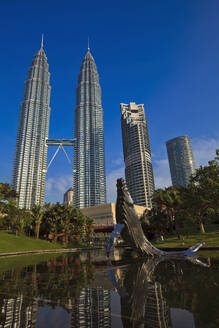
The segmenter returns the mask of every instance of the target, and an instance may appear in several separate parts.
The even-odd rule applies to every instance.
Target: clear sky
[[[215,150],[219,145],[219,0],[127,0],[113,1],[31,0],[0,0],[0,31],[1,41],[0,64],[0,139],[0,181],[10,181],[12,168],[20,104],[22,100],[24,83],[27,76],[27,71],[34,55],[40,47],[41,36],[44,32],[44,46],[50,67],[52,92],[51,103],[50,138],[73,138],[74,114],[77,80],[82,60],[87,50],[87,40],[89,35],[91,52],[97,65],[102,89],[102,102],[104,110],[105,144],[108,201],[115,200],[115,181],[117,177],[124,176],[124,171],[120,119],[120,102],[127,103],[131,101],[144,104],[148,123],[156,188],[171,185],[165,143],[169,139],[182,135],[190,135],[197,166],[205,164],[214,157]],[[63,193],[72,184],[72,171],[61,151],[47,172],[46,201],[62,201]],[[56,148],[50,148],[48,154],[49,161]],[[73,150],[68,148],[68,153],[73,160]]]

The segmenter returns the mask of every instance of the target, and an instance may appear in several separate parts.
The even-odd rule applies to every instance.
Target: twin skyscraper
[[[14,162],[12,176],[12,186],[16,191],[18,195],[18,206],[21,208],[31,208],[36,204],[43,205],[44,201],[47,154],[47,149],[46,140],[48,137],[49,131],[50,111],[50,95],[51,91],[50,80],[50,75],[48,68],[47,58],[43,48],[43,41],[40,49],[36,54],[29,69],[27,79],[24,85],[24,90],[23,99],[20,108],[20,112],[17,135]]]
[[[35,204],[44,205],[45,183],[47,168],[47,151],[49,143],[48,137],[49,133],[50,110],[50,97],[51,89],[49,68],[42,41],[40,49],[36,54],[29,69],[27,79],[24,86],[23,100],[21,104],[12,177],[12,187],[18,192],[18,207],[23,208],[32,208]],[[106,203],[106,185],[104,139],[103,114],[99,77],[94,59],[89,48],[83,60],[80,70],[76,95],[74,138],[71,142],[74,147],[74,205],[78,208],[85,208]],[[147,126],[143,105],[130,104],[121,104],[123,144],[126,169],[126,178],[128,187],[135,203],[139,205],[151,207],[151,197],[154,191],[154,182]]]
[[[29,69],[27,79],[24,86],[24,90],[23,99],[21,104],[12,177],[12,186],[17,192],[19,196],[18,201],[19,208],[31,208],[36,204],[43,205],[44,201],[47,158],[47,141],[49,133],[50,110],[50,94],[51,90],[47,59],[42,42],[40,49],[36,54]],[[101,101],[101,91],[97,69],[89,48],[82,63],[78,80],[78,85],[76,97],[75,120],[75,126],[74,133],[76,140],[74,144],[74,184],[75,206],[79,208],[88,207],[106,203],[106,189],[105,166],[104,142],[103,111]]]

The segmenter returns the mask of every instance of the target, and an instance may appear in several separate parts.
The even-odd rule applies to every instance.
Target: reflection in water
[[[110,277],[121,297],[121,313],[124,327],[138,327],[142,324],[149,328],[155,327],[160,328],[166,328],[170,327],[170,310],[162,291],[162,285],[156,281],[153,282],[153,274],[155,269],[158,264],[167,260],[166,258],[148,258],[147,261],[142,262],[140,261],[136,261],[135,265],[130,265],[125,275],[122,285],[118,283],[121,279],[121,272],[110,270]],[[187,260],[193,263],[201,266],[208,267],[208,265],[194,257],[187,257]],[[173,262],[174,269],[179,266],[178,258],[174,264]],[[186,259],[180,259],[184,261]],[[176,276],[178,275],[176,271]]]
[[[107,327],[105,328],[111,327],[111,321],[110,298],[110,292],[101,288],[103,287],[91,288],[87,287],[87,288],[82,289],[80,296],[75,301],[72,313],[72,327]]]
[[[121,311],[123,326],[126,327],[135,327],[166,328],[170,327],[169,322],[169,309],[166,300],[163,296],[162,291],[162,287],[160,283],[152,281],[153,272],[156,266],[160,261],[160,259],[150,259],[146,262],[137,262],[133,265],[129,266],[122,282],[123,289],[121,294],[121,286],[118,288],[117,278],[118,270],[116,270],[113,279],[116,283],[116,287],[121,297]],[[113,272],[111,269],[110,275],[112,278]]]
[[[17,269],[9,268],[0,273],[0,328],[17,327],[70,327],[120,327],[142,327],[149,328],[218,327],[219,323],[218,305],[219,301],[219,277],[218,270],[219,266],[217,261],[211,261],[214,270],[183,261],[163,261],[163,259],[149,259],[145,262],[137,260],[126,261],[122,260],[107,264],[104,257],[83,253],[81,257],[77,254],[63,255],[39,264],[32,265]],[[118,293],[120,300],[117,307],[112,303],[115,298],[110,296]],[[116,320],[118,316],[122,319]]]
[[[169,322],[169,309],[167,305],[166,299],[163,296],[162,291],[162,287],[160,283],[149,283],[147,292],[147,296],[145,306],[145,316],[144,320],[147,327],[166,327],[164,328],[170,327]]]
[[[190,312],[186,310],[180,309],[171,308],[171,319],[173,327],[182,328],[186,327],[187,328],[195,328],[195,324],[194,315]],[[203,325],[202,328],[204,328]]]
[[[22,294],[21,295],[15,298],[3,299],[3,302],[1,310],[1,320],[0,327],[4,328],[9,327],[23,327],[27,328],[31,327],[35,327],[36,323],[36,319],[37,309],[38,308],[36,299],[33,301],[31,305],[26,303],[24,298]]]

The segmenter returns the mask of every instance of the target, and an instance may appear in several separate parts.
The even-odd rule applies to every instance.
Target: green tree
[[[184,190],[183,195],[185,208],[189,213],[193,215],[194,220],[199,224],[200,231],[203,233],[205,232],[205,224],[215,216],[215,218],[217,214],[219,209],[219,150],[216,150],[216,156],[214,160],[208,162],[209,166],[202,166],[196,170],[196,173],[194,177],[192,177],[191,181],[187,188]]]
[[[181,208],[182,203],[181,194],[181,189],[173,186],[164,189],[164,190],[160,189],[156,190],[153,195],[152,200],[153,203],[156,209],[156,213],[152,216],[156,217],[156,221],[162,221],[158,224],[164,227],[162,228],[165,229],[172,233],[176,230],[179,235],[179,222],[177,222],[177,215]]]
[[[42,233],[46,235],[51,239],[55,241],[62,236],[62,242],[66,243],[70,240],[78,242],[83,241],[90,241],[92,234],[92,220],[84,216],[80,211],[80,210],[65,204],[58,203],[51,205],[45,205],[41,229],[42,227]]]
[[[7,215],[4,220],[4,228],[6,228],[9,230],[11,230],[17,233],[18,229],[17,224],[19,216],[19,210],[16,206],[16,204],[13,200],[9,200],[5,206],[5,212]]]
[[[73,230],[72,231],[71,237],[72,237],[74,241],[78,242],[82,241],[86,239],[86,235],[87,233],[86,228],[87,224],[86,220],[87,218],[82,213],[79,209],[73,207],[71,210],[70,221],[72,225]]]
[[[86,243],[90,243],[92,241],[94,229],[93,226],[93,219],[92,219],[88,217],[86,217],[86,225],[85,240]]]
[[[18,196],[15,190],[14,191],[8,183],[0,183],[0,201],[8,201],[10,199],[14,199],[18,197]]]
[[[42,221],[43,215],[43,210],[41,206],[39,205],[34,205],[32,209],[31,209],[33,220],[35,227],[35,235],[36,239],[39,239],[40,227]]]
[[[30,228],[32,224],[33,219],[32,216],[32,212],[30,210],[26,209],[19,209],[19,224],[18,222],[19,232],[21,234],[25,233],[29,234],[31,229]]]
[[[159,189],[154,192],[152,199],[154,207],[152,210],[145,213],[146,219],[142,220],[142,225],[145,230],[160,232],[163,231],[167,231],[171,233],[176,232],[179,237],[179,232],[182,230],[187,233],[198,226],[201,232],[205,233],[205,225],[209,222],[215,223],[219,222],[219,150],[216,150],[216,156],[214,160],[208,162],[208,166],[202,166],[196,170],[196,174],[191,179],[189,185],[185,188],[168,187],[164,189]],[[147,225],[145,220],[149,220],[150,227]]]
[[[16,191],[13,190],[8,183],[0,183],[0,224],[3,228],[7,228],[5,227],[8,226],[8,220],[10,216],[11,212],[15,212],[16,210],[16,204],[15,199],[16,199],[18,195],[17,195]]]

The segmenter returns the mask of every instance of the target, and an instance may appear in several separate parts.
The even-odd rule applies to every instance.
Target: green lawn
[[[8,253],[24,251],[40,250],[59,249],[64,248],[62,245],[41,240],[38,240],[24,236],[16,236],[13,234],[9,234],[4,232],[0,232],[0,253]],[[219,231],[215,231],[213,232],[208,232],[204,234],[194,234],[187,236],[181,236],[180,240],[175,236],[168,237],[164,237],[164,241],[158,240],[155,242],[151,241],[155,246],[159,248],[166,247],[189,247],[196,244],[200,242],[205,242],[205,247],[212,246],[219,246]],[[72,244],[69,248],[72,248]]]
[[[164,241],[161,241],[160,238],[156,242],[152,242],[155,246],[160,248],[165,247],[189,247],[194,245],[200,242],[205,242],[205,247],[209,247],[218,246],[219,248],[219,231],[215,231],[213,232],[207,232],[203,234],[192,234],[188,236],[181,236],[181,239],[178,239],[177,236],[164,237]]]
[[[14,234],[10,234],[2,232],[0,232],[0,253],[8,253],[24,251],[41,250],[58,249],[63,248],[60,244],[54,243],[49,242],[41,240],[36,240],[36,239],[24,236],[15,236]]]
[[[49,254],[37,254],[25,255],[6,257],[0,257],[0,273],[5,271],[10,270],[13,268],[13,270],[21,269],[24,267],[30,266],[41,263],[41,262],[45,262],[51,259],[53,259],[64,255],[63,252],[60,256],[60,253],[53,253]]]

